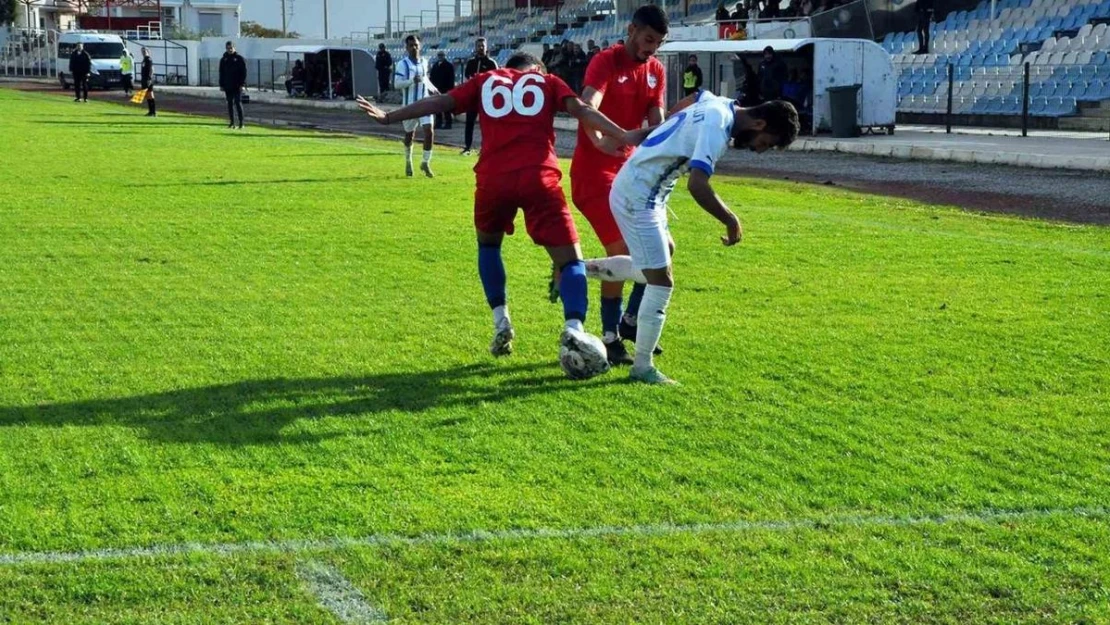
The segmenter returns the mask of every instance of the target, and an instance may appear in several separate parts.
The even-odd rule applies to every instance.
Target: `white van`
[[[71,76],[68,75],[70,58],[78,43],[82,43],[92,60],[92,71],[89,77],[89,86],[95,88],[122,88],[122,74],[120,66],[120,60],[126,44],[119,35],[101,34],[96,31],[69,31],[59,35],[57,50],[57,75],[63,89],[69,89],[71,84]]]

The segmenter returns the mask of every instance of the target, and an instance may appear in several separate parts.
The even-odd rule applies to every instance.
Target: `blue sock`
[[[491,309],[505,305],[506,301],[506,273],[502,259],[500,246],[479,245],[478,254],[478,266],[480,278],[484,289],[487,301]]]
[[[621,310],[623,299],[620,297],[613,298],[601,297],[601,309],[602,329],[603,333],[612,333],[616,335],[621,317]]]
[[[587,281],[584,261],[580,260],[566,264],[561,268],[560,291],[564,309],[564,316],[566,320],[576,319],[584,322],[587,310],[588,294]]]
[[[635,283],[630,294],[628,305],[625,311],[625,316],[629,316],[635,319],[638,314],[645,290],[646,285],[638,283]]]

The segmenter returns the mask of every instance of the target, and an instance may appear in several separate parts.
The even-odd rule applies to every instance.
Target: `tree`
[[[5,25],[13,23],[15,21],[18,7],[18,0],[0,0],[0,25]]]
[[[278,29],[268,28],[252,21],[245,21],[240,24],[240,32],[242,37],[265,38],[299,38],[299,34],[295,32],[288,32],[284,34]]]

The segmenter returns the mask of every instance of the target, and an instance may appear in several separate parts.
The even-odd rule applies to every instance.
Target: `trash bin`
[[[852,138],[860,136],[860,131],[857,122],[857,98],[862,85],[851,85],[832,87],[827,89],[830,99],[832,136],[836,138]]]

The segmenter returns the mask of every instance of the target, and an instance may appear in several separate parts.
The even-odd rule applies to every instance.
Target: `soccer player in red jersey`
[[[665,107],[665,71],[661,62],[653,56],[667,36],[669,25],[666,13],[656,5],[644,5],[635,11],[628,29],[627,43],[613,46],[597,54],[587,68],[582,99],[626,130],[640,129],[646,120],[650,127],[663,122]],[[628,254],[628,249],[610,209],[609,198],[613,181],[633,150],[628,146],[617,146],[593,130],[580,126],[570,172],[573,203],[588,220],[609,256]],[[644,293],[643,285],[634,285],[627,310],[622,318],[623,282],[603,282],[601,288],[601,312],[603,337],[612,364],[632,364],[632,359],[620,339],[635,340],[637,312]]]
[[[540,61],[530,54],[519,53],[508,59],[505,68],[483,73],[450,91],[388,113],[360,97],[357,103],[376,122],[387,124],[436,113],[478,111],[484,148],[475,167],[476,183],[474,214],[478,243],[478,269],[487,300],[493,312],[494,335],[489,351],[496,357],[511,353],[515,336],[506,305],[506,275],[500,249],[504,235],[513,233],[516,210],[523,209],[526,228],[534,242],[546,248],[554,264],[561,269],[560,288],[564,303],[565,330],[582,332],[587,308],[587,286],[584,263],[574,222],[560,184],[562,176],[555,151],[554,117],[557,111],[565,111],[578,119],[581,125],[594,128],[623,146],[637,144],[647,132],[627,132],[581,100],[559,77],[543,73]],[[566,342],[572,333],[564,331],[562,341]]]

